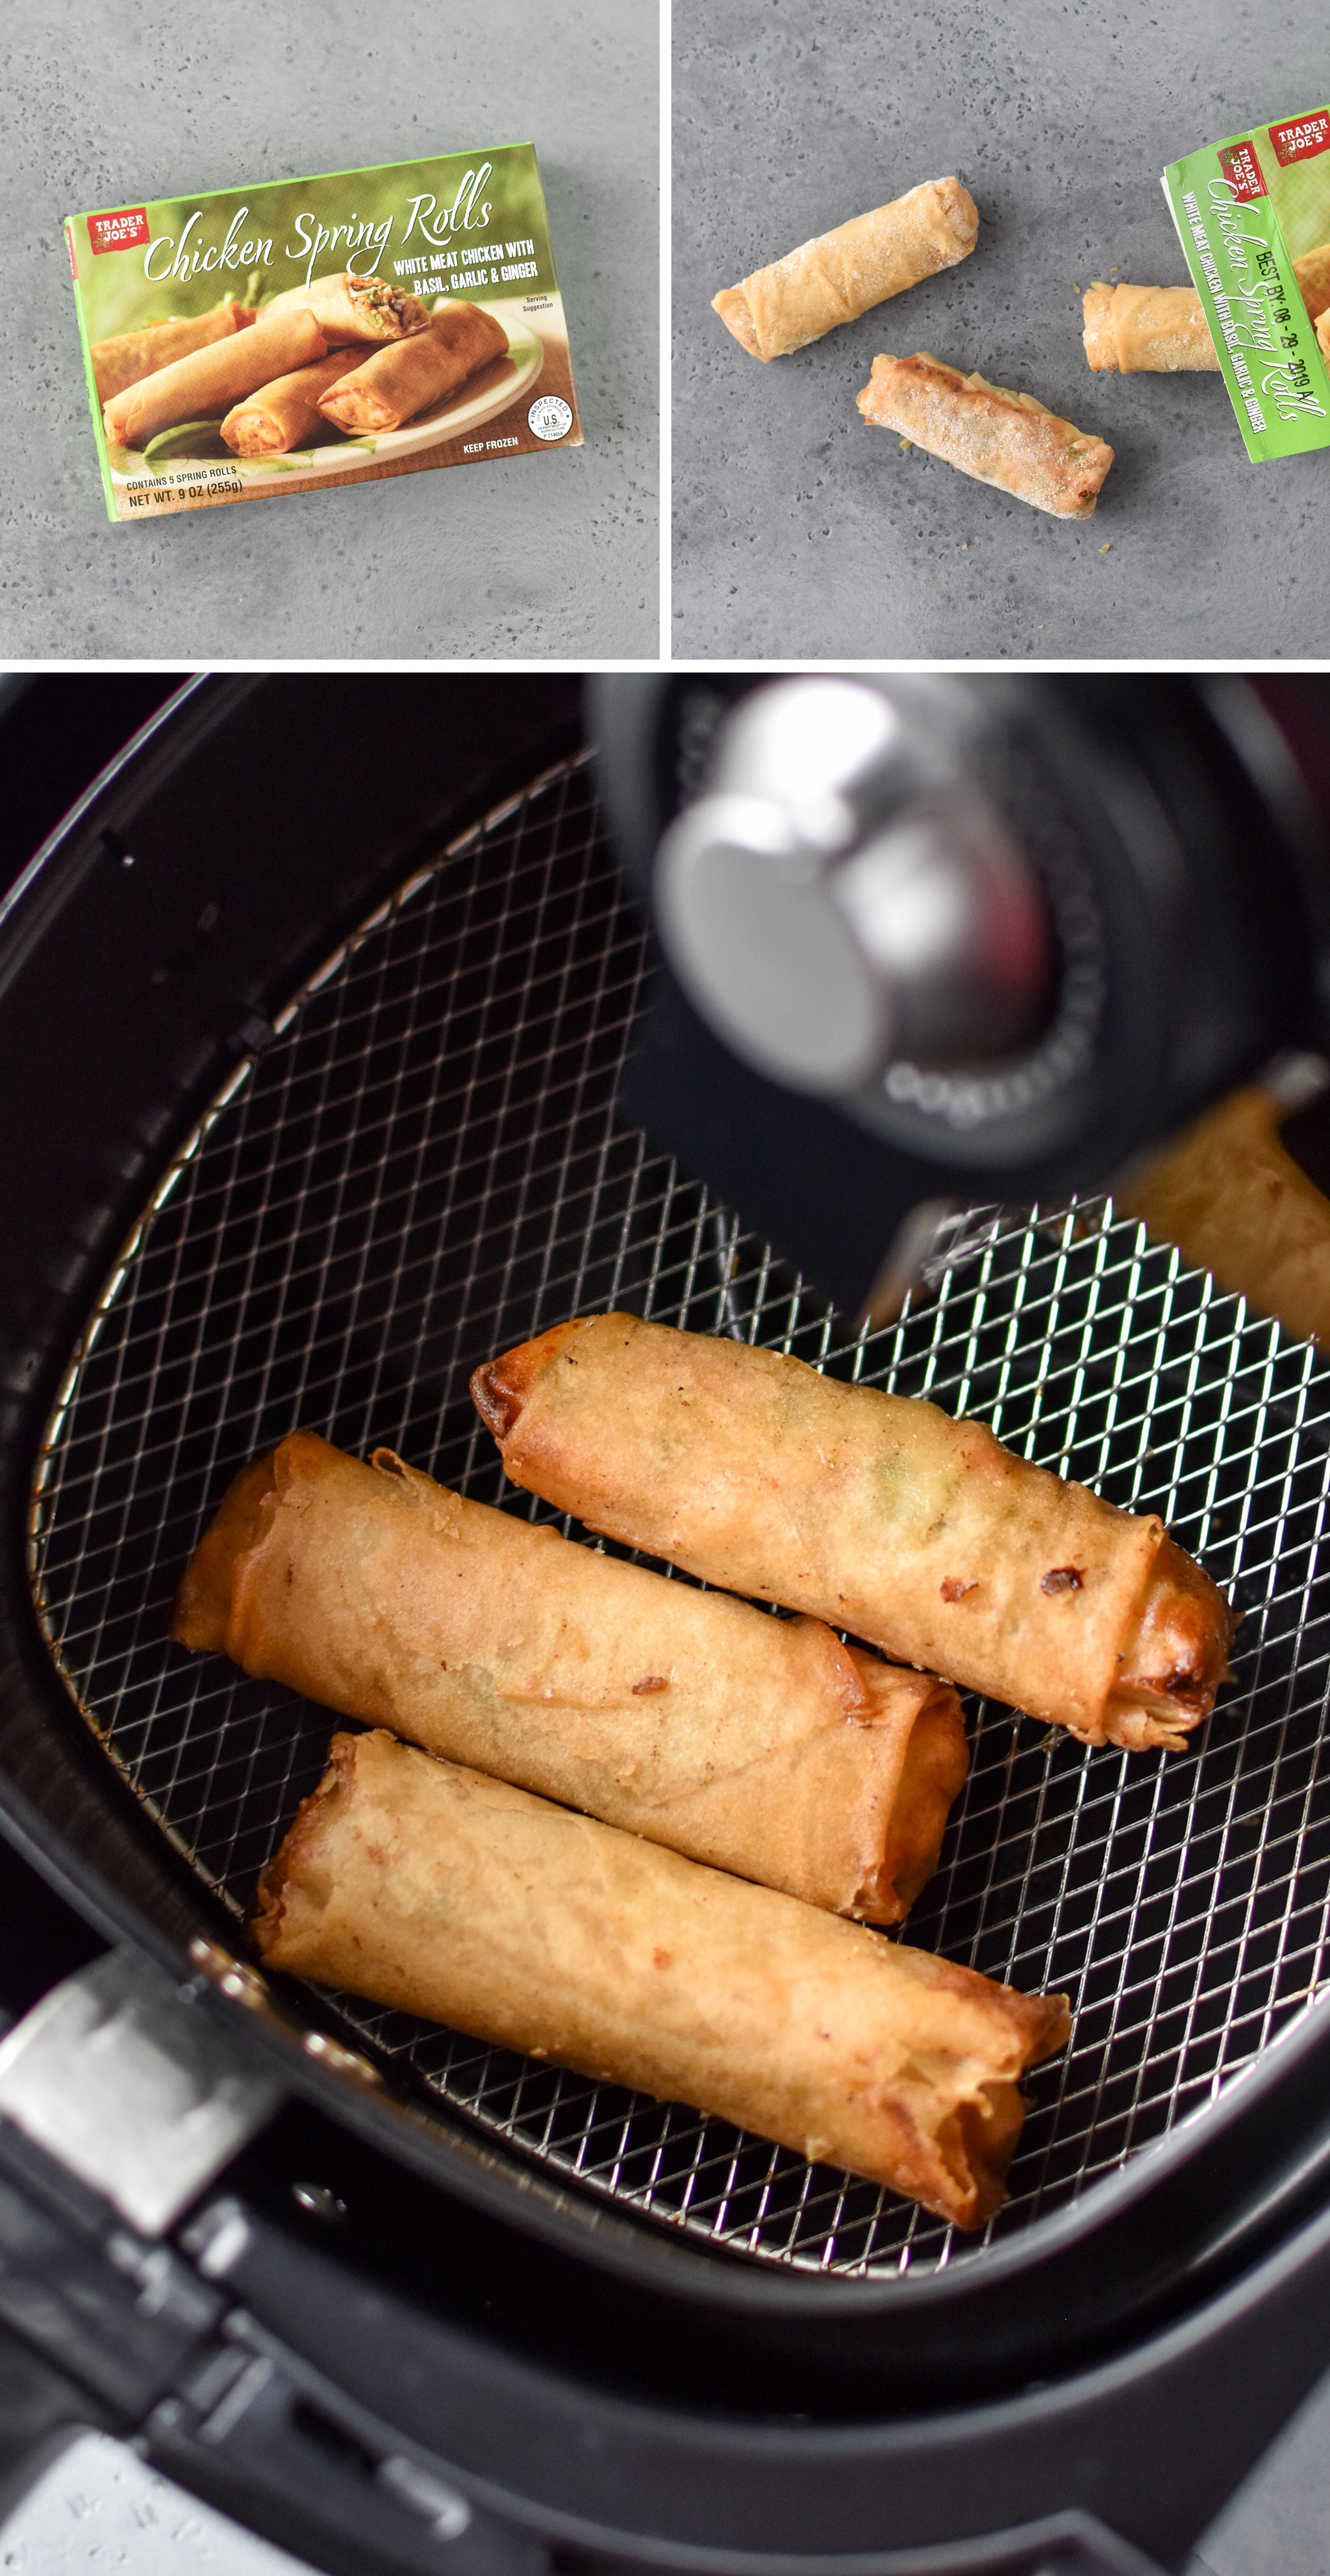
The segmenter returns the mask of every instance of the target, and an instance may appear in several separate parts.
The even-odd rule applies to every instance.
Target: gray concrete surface
[[[674,0],[674,653],[687,657],[1321,657],[1330,647],[1330,451],[1261,467],[1249,463],[1220,377],[1093,376],[1082,353],[1079,286],[1115,270],[1132,283],[1186,283],[1187,272],[1159,184],[1165,161],[1259,121],[1322,103],[1330,92],[1324,1],[1132,0],[1106,11],[1094,0],[929,0],[821,0]],[[953,172],[968,183],[982,215],[978,246],[969,259],[799,353],[762,365],[740,350],[708,308],[712,293],[805,239],[928,178]],[[1095,517],[1059,523],[864,425],[853,404],[876,352],[923,349],[1037,396],[1117,451]]]
[[[0,232],[6,255],[0,350],[9,398],[0,520],[0,656],[180,658],[306,657],[655,656],[658,637],[658,14],[655,0],[411,0],[288,0],[266,12],[245,1],[44,0],[40,8],[7,10],[0,102]],[[585,426],[584,449],[419,474],[347,490],[175,516],[146,528],[106,520],[60,221],[66,212],[530,137],[540,157]]]

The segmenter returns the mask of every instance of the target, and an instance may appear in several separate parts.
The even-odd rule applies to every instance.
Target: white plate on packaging
[[[520,299],[503,299],[482,305],[504,326],[509,344],[507,356],[490,360],[455,394],[395,430],[340,440],[274,457],[245,459],[227,455],[227,466],[245,480],[266,479],[278,474],[320,476],[341,470],[355,471],[371,459],[386,461],[412,454],[430,445],[456,439],[484,426],[534,387],[544,366],[544,343],[523,318]],[[148,466],[142,453],[110,447],[108,455],[114,480],[124,483],[147,474],[169,488],[175,467],[183,474],[198,462],[184,456],[155,468]]]

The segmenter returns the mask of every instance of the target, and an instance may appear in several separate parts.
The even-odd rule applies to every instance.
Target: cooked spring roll
[[[254,324],[255,310],[232,300],[192,319],[175,318],[94,343],[90,352],[98,397],[103,407],[126,389],[177,360]]]
[[[1089,365],[1094,371],[1218,371],[1220,365],[1197,292],[1191,287],[1146,287],[1097,281],[1084,294],[1084,344]]]
[[[195,1650],[224,1650],[250,1674],[277,1680],[308,1697],[688,1853],[845,1914],[896,1923],[934,1867],[949,1807],[967,1772],[964,1725],[954,1690],[845,1649],[822,1622],[778,1620],[720,1593],[700,1593],[454,1494],[381,1449],[367,1465],[300,1431],[236,1478],[181,1581],[172,1634]]]
[[[920,185],[901,198],[858,217],[806,243],[711,299],[715,311],[741,346],[764,362],[802,347],[971,253],[977,237],[978,213],[968,192],[954,176]]]
[[[1065,1996],[1027,1996],[764,1888],[751,1886],[471,1770],[440,1762],[378,1733],[333,1739],[330,1768],[263,1876],[254,1931],[263,1962],[455,2027],[474,2036],[693,2107],[892,2188],[967,2230],[996,2211],[1023,2115],[1019,2078],[1065,2043],[1070,2027]]]
[[[866,423],[892,429],[959,470],[1056,516],[1083,519],[1093,514],[1101,486],[1113,461],[1113,449],[1096,437],[1083,433],[1029,395],[993,386],[977,373],[966,375],[921,351],[901,360],[885,353],[874,358],[870,382],[855,398]]]
[[[735,1591],[783,1603],[868,1639],[891,1655],[1003,1700],[1094,1745],[1177,1746],[1209,1710],[1225,1670],[1230,1624],[1223,1596],[1152,1515],[1128,1516],[1077,1485],[1012,1455],[981,1422],[951,1419],[933,1404],[831,1379],[790,1356],[611,1314],[560,1326],[475,1372],[472,1398],[499,1443],[507,1476],[604,1532]]]
[[[312,311],[330,348],[352,343],[396,341],[425,328],[429,319],[427,308],[417,298],[386,280],[345,270],[278,293],[261,307],[262,318],[301,308]]]
[[[326,354],[326,342],[311,312],[299,309],[257,321],[252,327],[171,363],[114,398],[104,409],[107,438],[128,448],[140,448],[157,433],[180,422],[221,417],[258,388]]]
[[[341,348],[256,390],[231,409],[220,424],[223,439],[239,456],[252,457],[286,453],[316,436],[326,437],[329,424],[318,408],[321,395],[361,361],[358,350]]]
[[[501,324],[482,308],[458,301],[434,316],[427,329],[404,343],[376,352],[321,400],[324,416],[350,432],[393,430],[462,385],[482,365],[507,352],[508,338]]]
[[[1316,329],[1318,344],[1325,359],[1330,365],[1330,305],[1327,306],[1316,319]]]
[[[1223,1288],[1243,1296],[1261,1313],[1275,1316],[1292,1333],[1330,1350],[1330,1202],[1292,1159],[1278,1133],[1288,1107],[1271,1090],[1251,1085],[1232,1094],[1169,1144],[1114,1193],[1118,1208],[1139,1218],[1156,1239],[1179,1246],[1188,1263],[1212,1273]]]
[[[1310,318],[1316,323],[1330,307],[1330,241],[1294,258],[1293,267]]]

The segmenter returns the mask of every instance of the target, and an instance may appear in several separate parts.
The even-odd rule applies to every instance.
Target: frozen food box
[[[112,208],[65,219],[98,454],[110,519],[123,521],[582,444],[582,431],[535,147],[521,144]]]
[[[1168,166],[1163,184],[1250,459],[1262,462],[1330,445],[1330,106],[1249,129]]]

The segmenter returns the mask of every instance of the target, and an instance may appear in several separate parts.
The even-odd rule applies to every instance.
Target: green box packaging
[[[1258,126],[1169,165],[1163,183],[1250,458],[1259,461],[1330,447],[1330,110],[1323,108]]]
[[[125,521],[582,443],[582,431],[535,147],[518,144],[72,215],[65,225],[96,440],[109,518]]]

